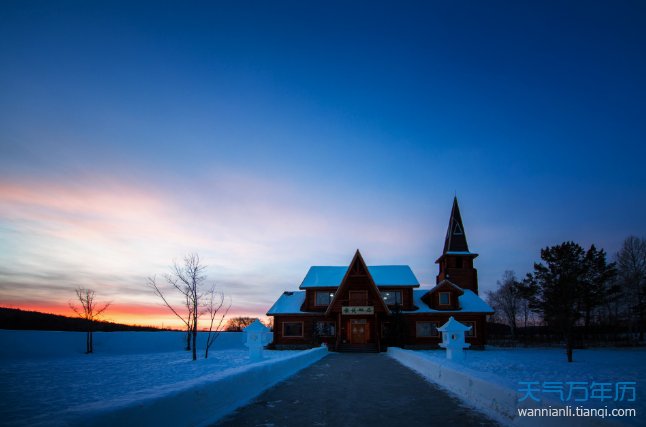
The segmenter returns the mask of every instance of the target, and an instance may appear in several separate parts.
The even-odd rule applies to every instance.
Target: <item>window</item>
[[[316,292],[316,305],[323,306],[328,306],[331,302],[334,297],[334,292]]]
[[[457,257],[459,258],[456,258],[456,268],[463,268],[463,259],[461,257]]]
[[[335,324],[332,322],[320,322],[322,323],[318,323],[318,325],[319,335],[324,337],[331,336],[335,336]]]
[[[463,232],[458,222],[454,220],[455,222],[454,236],[455,235],[463,235]]]
[[[440,293],[440,305],[449,305],[450,303],[450,294],[448,293]]]
[[[401,295],[401,291],[391,291],[387,292],[381,292],[382,297],[387,305],[393,305],[397,303],[400,304],[402,303]]]
[[[467,331],[465,331],[465,337],[475,337],[475,322],[463,322],[463,324],[467,327],[471,327],[471,330]]]
[[[436,322],[417,322],[417,337],[434,337],[438,336],[438,329],[437,331],[438,323]]]
[[[286,337],[302,337],[303,335],[303,323],[301,322],[297,322],[293,323],[283,323],[283,336]]]

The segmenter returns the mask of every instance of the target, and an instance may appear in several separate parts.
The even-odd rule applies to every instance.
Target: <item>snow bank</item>
[[[404,365],[416,371],[428,379],[454,392],[499,420],[507,424],[524,427],[543,426],[547,424],[551,427],[590,426],[606,427],[627,425],[623,422],[636,421],[637,417],[625,418],[621,421],[616,418],[612,420],[593,417],[540,417],[518,416],[518,409],[538,408],[543,409],[558,409],[565,408],[565,404],[551,400],[541,399],[540,403],[529,399],[519,402],[518,399],[525,397],[508,381],[501,381],[500,377],[494,374],[486,372],[476,372],[449,362],[450,367],[438,360],[430,360],[417,352],[389,347],[387,354]],[[524,379],[525,382],[533,379]]]
[[[204,379],[185,388],[181,383],[168,388],[156,395],[150,393],[138,400],[127,401],[117,407],[104,408],[102,402],[90,406],[88,413],[82,415],[69,422],[69,426],[97,427],[120,426],[153,426],[157,427],[208,426],[247,402],[265,389],[315,362],[328,354],[328,348],[318,348],[305,351],[283,358],[274,359],[242,367],[215,381]]]
[[[10,330],[0,330],[0,360],[5,359],[67,357],[86,353],[86,333],[80,332],[34,331]],[[185,347],[185,333],[181,332],[94,332],[93,337],[93,346],[95,355],[106,354],[130,354],[178,351]],[[242,333],[222,332],[211,347],[211,351],[233,348],[243,348]],[[198,352],[204,350],[208,332],[198,332],[197,343]]]

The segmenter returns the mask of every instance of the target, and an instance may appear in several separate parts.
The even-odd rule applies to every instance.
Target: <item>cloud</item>
[[[401,199],[395,203],[387,193],[373,202],[357,206],[354,192],[339,188],[309,189],[240,173],[221,171],[203,178],[191,181],[176,179],[145,181],[86,175],[50,182],[43,180],[0,180],[0,298],[13,304],[65,307],[76,286],[96,289],[98,296],[128,307],[144,307],[158,302],[145,283],[146,276],[167,272],[172,260],[190,252],[198,252],[209,266],[209,279],[231,296],[233,301],[232,313],[263,315],[283,290],[296,289],[311,264],[342,265],[348,263],[357,247],[363,248],[371,263],[388,263],[416,252],[426,245],[427,238],[420,234],[416,215],[409,216],[414,221],[397,223],[389,204],[401,209]]]

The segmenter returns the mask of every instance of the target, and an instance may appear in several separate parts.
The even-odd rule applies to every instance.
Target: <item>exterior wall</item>
[[[314,315],[278,315],[274,316],[274,338],[273,342],[276,346],[291,345],[305,346],[308,344],[307,339],[307,335],[309,331],[311,322],[313,317],[316,317],[317,322],[331,322],[335,324],[335,333],[334,337],[322,337],[320,342],[326,342],[331,345],[336,344],[336,338],[339,333],[339,328],[337,319],[333,318],[327,318],[322,315]],[[283,336],[283,323],[302,322],[303,324],[303,333],[301,337],[287,337]]]
[[[411,345],[416,346],[438,346],[442,341],[440,334],[435,337],[417,337],[417,322],[437,322],[439,327],[446,323],[452,315],[456,320],[462,323],[467,322],[475,322],[475,337],[465,337],[465,342],[470,343],[473,347],[478,346],[482,346],[486,344],[486,315],[482,314],[473,314],[467,313],[463,314],[449,313],[444,314],[426,314],[412,315],[410,314],[406,316],[411,332]]]
[[[486,315],[466,313],[462,314],[450,313],[435,313],[431,314],[405,314],[411,331],[411,348],[436,348],[442,340],[439,334],[435,337],[417,337],[417,322],[437,322],[439,327],[446,323],[452,315],[460,323],[469,322],[475,322],[475,337],[465,337],[465,341],[475,349],[480,348],[486,344]],[[274,319],[274,339],[273,343],[277,349],[283,349],[306,348],[307,344],[307,335],[313,315],[276,315]],[[353,319],[365,319],[369,323],[370,335],[367,343],[386,344],[382,334],[382,324],[391,322],[389,316],[384,314],[376,316],[341,316],[341,322],[339,326],[338,315],[333,318],[316,315],[317,322],[333,322],[335,326],[335,337],[322,337],[320,342],[325,342],[330,346],[336,345],[338,336],[340,344],[347,339],[347,324]],[[303,337],[283,337],[283,326],[284,322],[303,322]]]
[[[479,295],[478,285],[477,269],[473,268],[473,260],[463,256],[463,268],[456,268],[456,257],[446,256],[441,262],[442,268],[436,279],[436,284],[438,284],[447,278],[448,274],[448,280],[463,289],[468,289]]]

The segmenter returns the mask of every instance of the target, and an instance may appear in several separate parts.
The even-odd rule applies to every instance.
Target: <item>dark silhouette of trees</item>
[[[220,317],[214,330],[214,326],[215,320],[219,313],[222,313],[223,306],[225,302],[225,297],[223,291],[216,291],[214,284],[207,293],[205,297],[205,308],[204,312],[209,316],[210,324],[207,339],[205,353],[205,359],[208,358],[208,350],[220,334],[226,315],[231,306],[231,300],[224,310],[224,312]]]
[[[316,317],[312,317],[306,337],[307,337],[308,344],[310,348],[314,348],[318,347],[321,335],[319,327],[319,323],[317,322]]]
[[[403,348],[411,342],[411,335],[410,326],[401,311],[399,303],[396,303],[394,307],[391,311],[390,323],[386,331],[386,338],[389,346]]]
[[[99,318],[106,309],[110,306],[111,302],[104,302],[101,307],[95,300],[95,292],[92,290],[81,287],[75,289],[76,295],[81,305],[78,309],[71,300],[68,303],[70,307],[77,315],[79,317],[86,320],[88,326],[86,338],[86,354],[93,353],[93,341],[94,321]]]
[[[589,312],[603,303],[603,299],[612,292],[610,284],[616,272],[614,263],[606,264],[603,250],[597,251],[594,245],[587,252],[577,244],[568,242],[541,250],[541,258],[545,263],[534,264],[534,274],[528,274],[528,278],[523,283],[523,294],[529,298],[531,308],[537,311],[546,322],[561,334],[565,342],[568,362],[572,362],[575,326],[579,320],[589,317]]]
[[[517,280],[515,272],[511,270],[504,271],[502,281],[497,281],[498,287],[496,291],[486,291],[488,304],[507,321],[511,328],[511,332],[512,340],[514,340],[517,328],[517,319],[523,307],[523,299],[521,295],[520,282]]]
[[[226,331],[229,332],[241,332],[243,328],[244,328],[252,324],[257,318],[239,316],[237,317],[230,318],[227,324]]]
[[[644,341],[644,332],[646,328],[646,240],[632,235],[625,239],[620,250],[614,256],[617,265],[618,273],[618,285],[621,290],[621,300],[626,309],[628,317],[628,323],[631,330],[635,319],[637,319],[637,323],[640,341]]]
[[[183,257],[184,264],[181,267],[175,260],[170,268],[171,272],[163,275],[164,279],[177,291],[181,294],[183,304],[187,311],[186,315],[181,315],[169,302],[156,282],[155,276],[152,276],[147,279],[147,284],[152,288],[156,295],[160,297],[165,305],[186,325],[188,333],[192,339],[192,348],[193,360],[196,360],[196,342],[198,326],[198,320],[201,314],[200,309],[200,303],[205,294],[201,292],[201,287],[206,279],[205,270],[207,266],[203,264],[198,254],[192,253]]]

